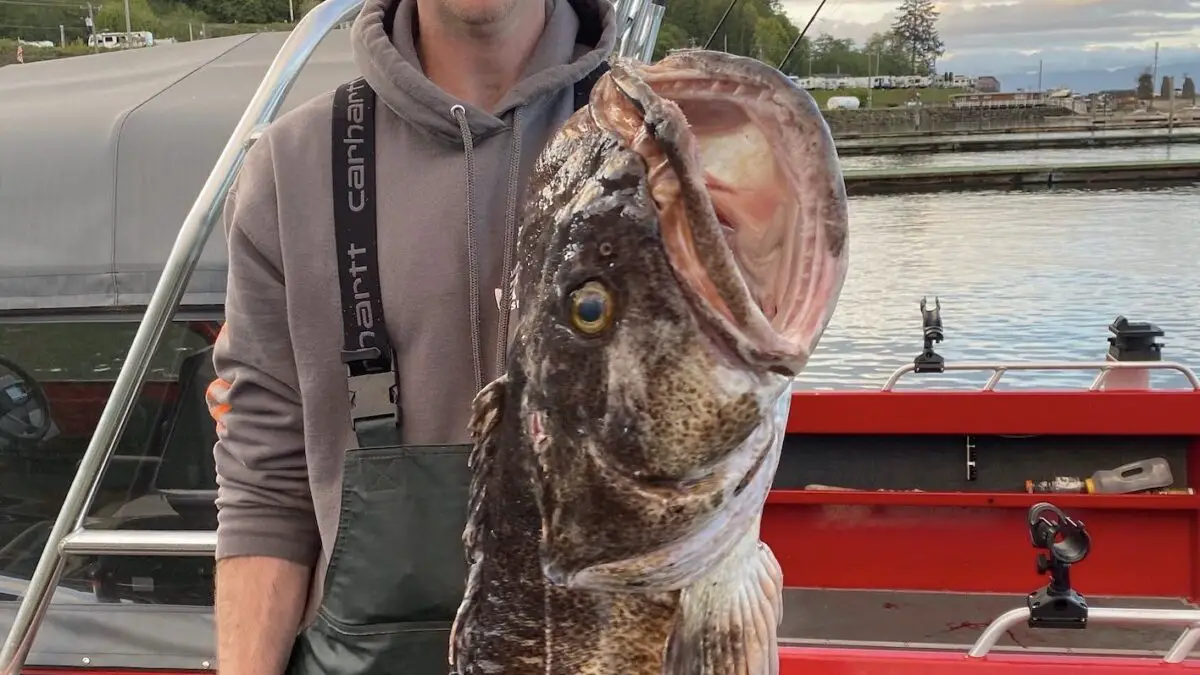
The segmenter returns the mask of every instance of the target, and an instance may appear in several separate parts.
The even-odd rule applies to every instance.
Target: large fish
[[[761,675],[779,672],[776,633],[782,614],[782,573],[774,557],[759,539],[759,519],[779,460],[792,378],[804,367],[834,311],[847,268],[847,201],[832,137],[813,99],[778,71],[756,60],[718,52],[685,50],[651,65],[618,59],[597,83],[588,105],[572,116],[548,144],[535,166],[520,227],[514,293],[520,304],[505,374],[482,389],[474,403],[471,504],[464,541],[471,567],[451,642],[451,663],[459,675]]]

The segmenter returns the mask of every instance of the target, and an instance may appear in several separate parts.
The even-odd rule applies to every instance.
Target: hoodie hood
[[[413,38],[416,16],[416,0],[366,0],[351,32],[353,58],[358,68],[381,101],[404,119],[434,136],[450,142],[462,143],[461,126],[450,111],[460,105],[473,137],[477,140],[508,128],[503,118],[516,108],[536,103],[538,99],[573,85],[601,64],[614,48],[617,33],[613,5],[607,0],[547,0],[546,26],[521,78],[492,111],[486,111],[447,94],[426,78],[419,61]]]

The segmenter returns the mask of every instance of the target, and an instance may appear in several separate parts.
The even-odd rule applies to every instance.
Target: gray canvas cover
[[[288,34],[259,33],[0,67],[0,312],[18,310],[139,307],[147,304],[181,224],[250,99]],[[357,75],[351,58],[349,30],[339,29],[327,35],[302,71],[280,113]],[[224,237],[218,224],[194,272],[182,305],[191,307],[223,304],[225,285]]]

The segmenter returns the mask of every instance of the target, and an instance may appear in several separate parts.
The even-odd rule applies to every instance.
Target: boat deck
[[[1024,606],[1025,598],[1021,595],[787,588],[785,592],[785,613],[780,632],[781,646],[808,646],[967,650],[989,623],[1008,610]],[[1181,629],[1103,624],[1094,624],[1083,630],[1030,629],[1021,623],[998,642],[993,651],[1014,652],[1048,652],[1104,655],[1162,656],[1180,636]],[[1084,595],[1090,607],[1115,607],[1192,609],[1196,606],[1183,599],[1088,596]]]

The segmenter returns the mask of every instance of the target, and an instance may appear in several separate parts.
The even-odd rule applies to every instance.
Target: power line
[[[75,2],[66,2],[58,0],[0,0],[0,5],[12,5],[69,9],[82,9],[86,8],[86,4],[82,4]]]

